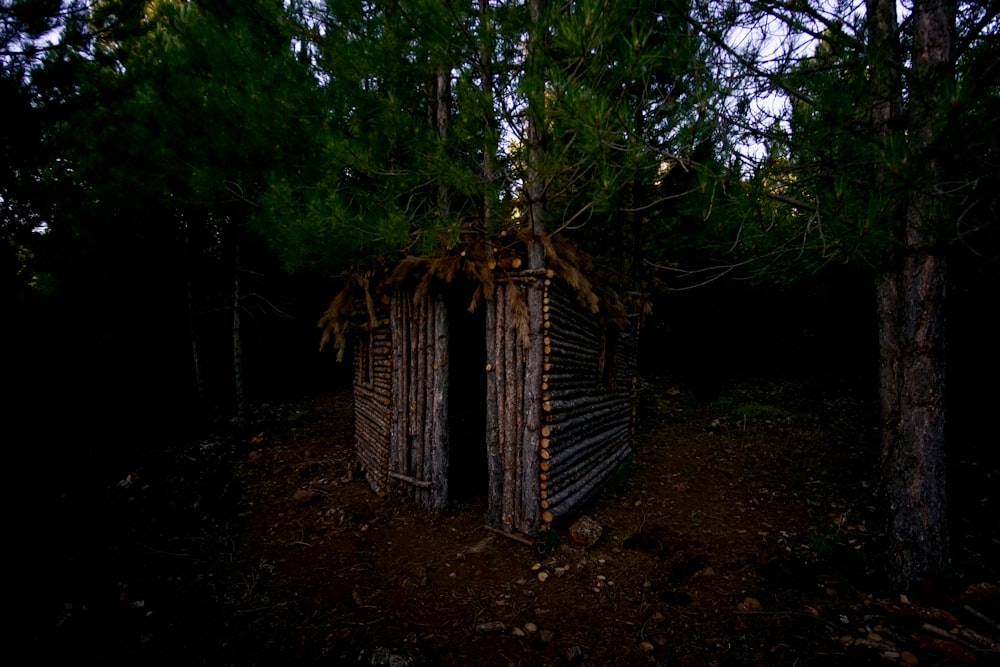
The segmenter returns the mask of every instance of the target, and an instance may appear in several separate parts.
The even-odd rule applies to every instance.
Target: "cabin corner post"
[[[389,321],[391,341],[391,423],[388,473],[403,474],[408,468],[407,435],[408,428],[407,413],[407,377],[404,371],[408,368],[410,351],[407,335],[405,308],[406,301],[396,292],[390,298],[390,317]]]
[[[544,337],[544,304],[546,288],[543,279],[531,280],[527,287],[526,303],[528,314],[528,347],[526,352],[524,376],[524,428],[522,438],[521,468],[518,472],[521,489],[521,513],[519,530],[532,534],[538,530],[541,510],[540,493],[541,432],[543,425],[542,392],[542,379],[545,356],[543,341]]]
[[[501,337],[498,330],[498,322],[502,322],[502,317],[499,312],[502,298],[502,290],[498,284],[494,288],[492,297],[486,301],[485,322],[486,373],[485,438],[487,465],[487,517],[489,525],[499,528],[502,524],[502,495],[503,481],[501,431],[502,427],[501,422],[502,415],[499,411],[502,400],[502,392]]]
[[[428,418],[431,425],[430,451],[425,462],[425,474],[423,478],[432,483],[429,501],[429,507],[436,510],[446,509],[449,499],[450,449],[449,426],[450,413],[449,406],[449,346],[450,334],[448,326],[447,306],[442,296],[438,294],[433,297],[432,308],[433,312],[429,317],[429,323],[433,332],[429,346],[433,361],[431,365],[429,381],[431,386],[429,393]]]

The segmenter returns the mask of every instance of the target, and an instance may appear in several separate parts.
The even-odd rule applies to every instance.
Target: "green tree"
[[[32,241],[65,304],[84,304],[87,294],[95,295],[81,315],[122,355],[130,346],[123,341],[145,339],[165,345],[164,373],[174,374],[186,340],[190,384],[203,389],[209,377],[228,378],[229,391],[216,390],[243,420],[242,315],[276,311],[267,297],[245,283],[256,275],[245,269],[270,263],[261,235],[276,226],[262,202],[275,173],[291,174],[307,169],[322,140],[324,119],[313,72],[294,52],[296,29],[280,2],[253,3],[99,2],[74,15],[73,30],[85,37],[63,48],[50,49],[30,73],[34,108],[44,116],[42,193],[19,201],[42,217],[48,231]],[[227,331],[232,360],[228,372],[209,369],[203,349],[222,349]]]
[[[747,163],[734,163],[729,179],[731,220],[737,225],[736,245],[761,274],[789,278],[844,263],[866,269],[874,279],[879,327],[883,484],[887,516],[888,574],[896,585],[905,589],[944,569],[949,559],[945,482],[945,294],[947,258],[959,241],[972,242],[972,219],[987,221],[996,198],[982,191],[982,183],[996,178],[996,136],[968,143],[957,140],[963,128],[980,121],[962,110],[967,104],[978,110],[995,105],[996,82],[960,75],[997,34],[997,7],[946,0],[916,0],[902,21],[895,0],[869,0],[862,12],[849,3],[728,3],[712,8],[705,4],[692,21],[719,46],[737,84],[729,107],[735,145],[756,153]]]
[[[545,233],[565,235],[607,255],[609,264],[626,274],[641,263],[633,259],[644,242],[643,223],[658,219],[654,205],[661,193],[651,184],[664,182],[662,165],[681,163],[715,131],[706,110],[710,79],[703,47],[684,22],[686,2],[612,3],[590,0],[563,6],[480,1],[476,6],[411,0],[391,3],[327,3],[303,18],[313,36],[308,50],[329,101],[330,135],[320,182],[283,180],[272,205],[298,211],[300,239],[317,238],[321,243],[286,242],[286,248],[324,248],[306,261],[322,262],[331,256],[352,257],[359,263],[404,252],[436,253],[453,246],[470,230],[489,236],[510,233],[528,221],[531,206],[545,202]],[[607,248],[608,237],[616,238],[615,248]]]

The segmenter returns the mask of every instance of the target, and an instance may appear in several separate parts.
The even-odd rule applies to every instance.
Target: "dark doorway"
[[[485,495],[488,487],[485,422],[486,382],[485,327],[485,308],[481,305],[469,313],[469,307],[472,302],[473,288],[455,289],[446,300],[449,330],[449,390],[448,394],[450,455],[449,468],[449,493],[451,501],[468,502]]]

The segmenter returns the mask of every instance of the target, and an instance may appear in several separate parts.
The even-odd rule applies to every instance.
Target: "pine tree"
[[[875,284],[879,329],[883,483],[888,539],[887,575],[903,590],[945,569],[949,559],[945,482],[945,293],[947,259],[959,237],[960,201],[973,196],[980,179],[990,177],[988,149],[956,142],[962,96],[956,70],[986,35],[996,32],[997,9],[970,4],[957,25],[958,2],[946,0],[917,0],[905,22],[900,20],[894,0],[870,0],[862,13],[849,4],[771,3],[731,3],[692,20],[722,51],[737,83],[730,106],[734,143],[752,147],[760,158],[751,167],[735,163],[728,182],[733,197],[727,212],[738,226],[735,244],[762,274],[786,279],[845,263],[868,271]],[[960,175],[954,168],[963,162],[987,168]]]

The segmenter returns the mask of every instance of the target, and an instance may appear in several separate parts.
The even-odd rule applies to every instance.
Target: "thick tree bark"
[[[441,67],[436,74],[433,83],[434,98],[433,103],[433,123],[439,139],[443,143],[447,141],[451,109],[450,100],[450,71],[445,67]],[[437,203],[438,215],[442,221],[447,219],[450,214],[450,195],[449,188],[443,181],[439,180],[437,188]]]
[[[543,344],[544,300],[544,283],[539,277],[526,285],[526,303],[528,315],[528,346],[525,352],[522,443],[518,458],[517,474],[520,480],[519,514],[525,527],[537,527],[540,518],[538,465],[540,454],[540,434],[542,423],[541,387],[544,358]],[[527,139],[528,160],[525,187],[527,199],[527,215],[532,237],[528,245],[527,269],[537,271],[545,268],[544,248],[537,238],[545,233],[544,217],[546,188],[543,164],[546,156],[544,113],[544,0],[529,0],[528,7],[530,22],[527,67],[528,84]]]
[[[883,490],[888,507],[888,576],[895,586],[905,590],[942,571],[948,562],[948,538],[945,485],[945,308],[946,262],[940,252],[941,235],[948,221],[938,185],[945,178],[934,148],[941,144],[947,122],[946,84],[953,81],[954,2],[947,0],[917,0],[913,10],[914,34],[907,129],[912,173],[905,198],[888,214],[901,257],[876,283],[879,328],[882,435]],[[901,90],[895,0],[870,0],[868,8],[875,94],[873,114],[877,138],[889,139]],[[889,179],[881,166],[876,176],[876,186],[883,188]]]
[[[491,8],[488,0],[479,0],[480,19],[482,26],[482,39],[480,47],[479,60],[481,83],[481,89],[486,107],[491,111],[482,119],[487,129],[483,149],[482,179],[484,187],[482,205],[482,223],[488,239],[495,223],[496,184],[499,174],[497,163],[498,121],[494,110],[495,92],[493,57],[495,46],[493,37],[495,30],[492,24]]]
[[[244,379],[243,352],[240,313],[240,301],[241,297],[240,284],[239,248],[237,244],[234,250],[232,309],[233,316],[232,323],[233,349],[233,371],[236,418],[236,424],[242,430],[246,424],[246,403],[244,391]]]

